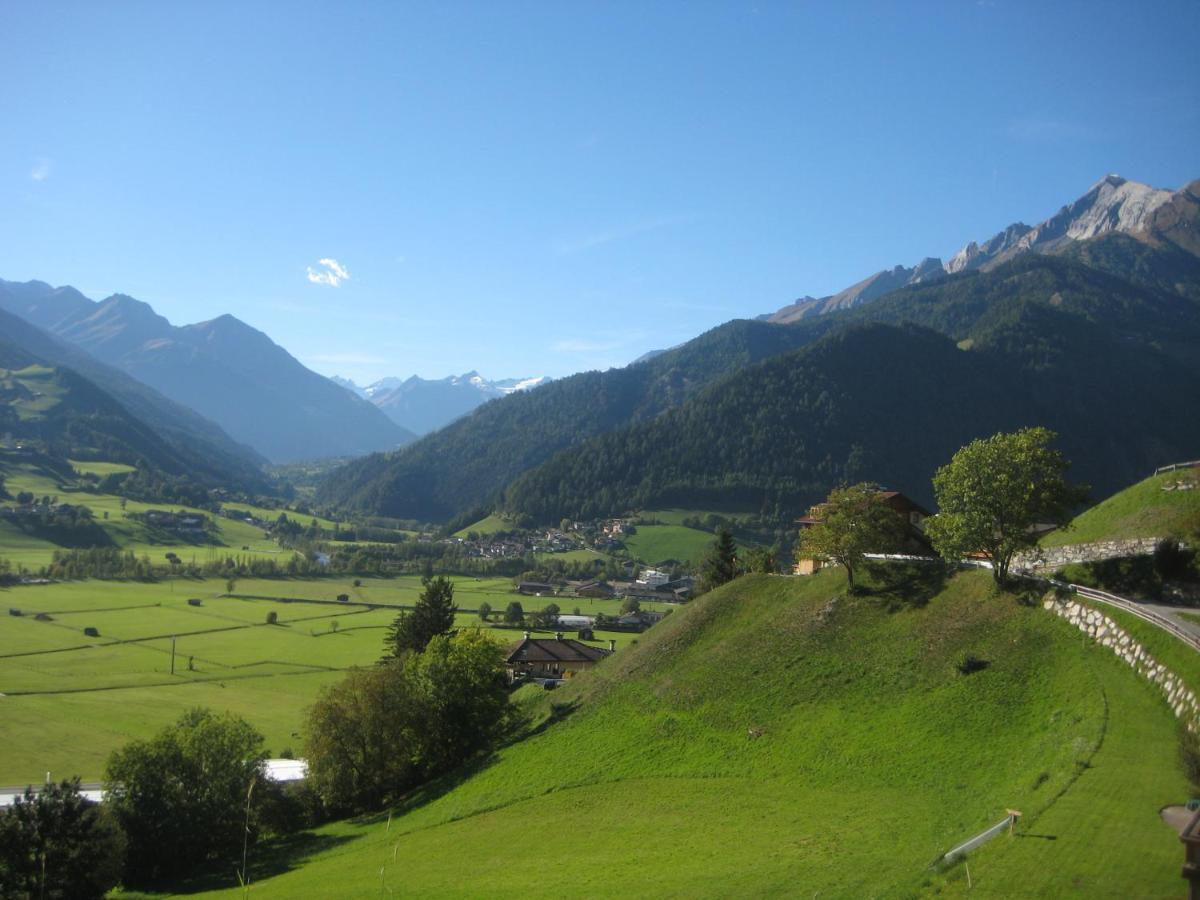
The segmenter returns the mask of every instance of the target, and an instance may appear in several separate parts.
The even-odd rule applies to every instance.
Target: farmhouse
[[[556,592],[555,586],[547,583],[524,581],[518,585],[517,592],[523,595],[532,596],[554,595]]]
[[[877,493],[890,509],[905,521],[908,549],[922,553],[928,552],[929,544],[924,535],[923,526],[924,519],[930,515],[929,511],[899,491],[883,490]],[[796,559],[793,575],[812,575],[825,565],[825,560],[801,556]],[[823,522],[825,503],[810,506],[809,513],[796,521],[802,531]]]
[[[532,638],[527,631],[523,640],[512,645],[506,657],[505,663],[510,683],[520,677],[549,678],[568,678],[593,666],[613,652],[614,643],[610,641],[610,649],[597,648],[573,639],[566,639],[560,631],[553,639]]]

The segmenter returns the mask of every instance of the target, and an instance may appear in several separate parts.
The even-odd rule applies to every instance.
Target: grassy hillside
[[[1150,477],[1110,497],[1076,517],[1069,530],[1048,534],[1042,542],[1044,546],[1059,546],[1065,544],[1131,538],[1193,535],[1200,530],[1200,469],[1187,469]],[[1191,489],[1179,490],[1178,485],[1192,485]]]
[[[1164,703],[1107,651],[1087,646],[1069,626],[1044,612],[992,594],[986,573],[960,574],[944,587],[849,599],[837,572],[803,580],[761,576],[741,579],[684,608],[590,675],[552,694],[530,693],[523,698],[541,726],[470,773],[418,796],[394,818],[333,824],[301,843],[296,857],[272,857],[272,878],[261,869],[253,892],[260,897],[415,894],[438,895],[741,895],[906,896],[923,892],[965,893],[962,866],[940,873],[930,867],[939,854],[1017,808],[1025,813],[1017,838],[1001,838],[971,861],[975,889],[994,894],[1058,895],[1067,890],[1106,896],[1179,896],[1179,841],[1157,818],[1158,807],[1189,795],[1175,762],[1175,725]],[[957,666],[967,654],[989,662],[984,670],[963,676]]]
[[[661,525],[638,525],[635,534],[624,537],[623,543],[636,558],[652,565],[669,560],[684,562],[698,562],[712,545],[715,539],[713,534],[681,525],[665,524]]]
[[[499,532],[512,530],[515,526],[510,522],[494,514],[490,514],[484,518],[456,532],[453,536],[465,538],[472,532],[484,536],[491,535]]]

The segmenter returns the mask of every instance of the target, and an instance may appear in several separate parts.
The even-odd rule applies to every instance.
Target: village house
[[[553,638],[532,638],[527,631],[523,640],[512,645],[505,659],[505,664],[509,682],[524,678],[565,679],[591,668],[615,651],[615,641],[610,641],[608,649],[594,647],[577,640],[564,638],[562,631]]]
[[[655,588],[671,581],[671,577],[669,572],[662,571],[655,569],[645,569],[639,576],[636,581],[637,584],[652,588]]]
[[[556,594],[556,590],[553,585],[546,583],[523,581],[517,586],[517,592],[523,595],[532,596],[552,596]]]
[[[883,490],[878,492],[887,506],[903,519],[906,525],[906,549],[911,552],[924,554],[929,552],[929,544],[924,535],[924,519],[931,515],[926,509],[901,492],[888,490]],[[797,557],[793,571],[794,575],[810,575],[824,567],[826,561],[801,555]],[[825,504],[821,503],[810,507],[808,514],[796,520],[801,532],[823,522]]]

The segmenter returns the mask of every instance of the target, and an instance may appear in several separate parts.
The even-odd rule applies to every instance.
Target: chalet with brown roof
[[[912,552],[927,553],[930,549],[928,541],[924,535],[924,519],[931,515],[929,511],[901,492],[889,490],[881,490],[877,492],[883,499],[886,505],[905,521],[907,528],[907,549]],[[810,507],[807,515],[795,520],[801,531],[821,523],[824,518],[825,503],[820,503]],[[797,575],[812,575],[825,565],[826,561],[802,556],[797,558],[793,573]]]
[[[517,590],[518,593],[529,596],[552,596],[557,593],[554,585],[547,583],[524,581],[518,585]]]
[[[564,679],[589,669],[614,652],[614,642],[610,641],[609,649],[595,647],[577,640],[564,638],[560,631],[553,639],[533,638],[526,632],[524,639],[512,645],[505,659],[505,663],[510,683],[521,677]]]

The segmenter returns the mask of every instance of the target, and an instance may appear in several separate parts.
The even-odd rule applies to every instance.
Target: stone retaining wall
[[[1074,625],[1098,643],[1110,649],[1140,675],[1155,684],[1162,692],[1177,718],[1185,722],[1189,730],[1194,732],[1200,724],[1200,704],[1195,693],[1173,672],[1158,662],[1130,635],[1106,615],[1074,599],[1063,599],[1050,595],[1042,602],[1045,608]]]
[[[1040,547],[1014,558],[1012,566],[1014,570],[1055,569],[1065,565],[1136,556],[1152,555],[1162,538],[1141,538],[1135,539],[1093,542],[1044,548]]]

